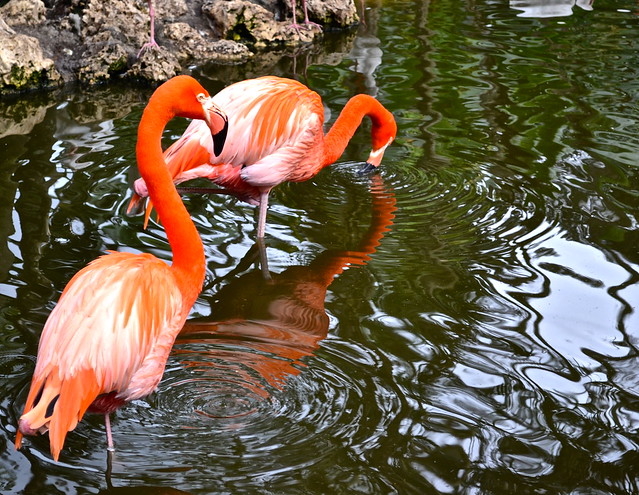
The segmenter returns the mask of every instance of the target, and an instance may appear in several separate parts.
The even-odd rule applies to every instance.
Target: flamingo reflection
[[[396,201],[392,192],[387,189],[379,175],[371,178],[372,213],[370,227],[354,251],[341,250],[325,251],[306,266],[292,266],[268,279],[257,269],[243,274],[231,281],[217,293],[211,307],[211,316],[203,320],[190,320],[185,324],[176,343],[210,343],[213,338],[218,342],[241,343],[242,352],[233,346],[233,351],[209,348],[196,354],[204,359],[194,361],[192,351],[178,348],[173,353],[190,356],[183,364],[206,371],[212,358],[237,366],[236,372],[245,374],[240,379],[246,384],[252,384],[252,392],[264,398],[268,396],[266,389],[255,384],[255,374],[269,386],[281,389],[289,377],[296,375],[304,368],[303,358],[312,354],[328,333],[329,319],[325,307],[326,292],[332,281],[348,267],[365,265],[393,223]]]

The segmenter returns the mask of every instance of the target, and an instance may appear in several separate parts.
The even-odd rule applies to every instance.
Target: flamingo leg
[[[304,14],[304,25],[308,28],[313,26],[317,27],[321,29],[320,25],[309,20],[308,15],[306,0],[302,0],[302,6]],[[292,9],[293,13],[293,18],[292,22],[290,26],[294,29],[299,32],[300,26],[296,21],[296,0],[291,0]]]
[[[109,490],[113,489],[112,478],[112,476],[113,456],[114,452],[109,450],[107,452],[107,462],[105,474],[106,483],[107,487]]]
[[[104,417],[105,419],[105,426],[107,438],[107,450],[108,452],[112,452],[116,449],[114,447],[112,434],[110,421],[110,417],[108,413],[105,413]]]
[[[150,41],[143,45],[138,53],[137,57],[139,58],[146,49],[154,48],[158,48],[159,46],[155,40],[154,29],[154,20],[155,14],[153,4],[153,0],[148,0],[148,4],[150,20]]]
[[[268,261],[266,249],[266,245],[263,238],[258,238],[256,242],[259,252],[261,273],[265,281],[271,282],[272,280],[268,266]]]
[[[264,239],[266,219],[268,206],[268,198],[270,189],[266,190],[261,191],[260,196],[260,200],[258,220],[257,233],[257,239]]]
[[[307,7],[306,0],[302,0],[302,3],[304,15],[304,24],[311,24],[308,17]]]
[[[297,31],[299,31],[300,26],[297,24],[296,19],[296,0],[291,0],[293,17],[292,22],[290,26],[291,27]]]

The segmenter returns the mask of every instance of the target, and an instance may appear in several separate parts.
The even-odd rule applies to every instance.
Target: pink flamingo
[[[340,157],[364,117],[368,116],[372,123],[372,150],[366,163],[369,169],[380,166],[386,148],[395,140],[397,128],[393,115],[378,101],[369,95],[359,94],[349,100],[328,133],[323,135],[324,111],[320,96],[298,81],[272,76],[266,76],[236,83],[226,88],[213,97],[213,101],[229,115],[227,140],[223,150],[215,150],[215,144],[205,126],[197,121],[192,122],[181,137],[167,149],[164,155],[175,184],[199,177],[207,178],[223,189],[190,189],[189,192],[214,192],[230,194],[259,207],[257,239],[264,238],[269,193],[277,185],[286,181],[298,182],[308,180]],[[143,177],[134,183],[135,193],[129,206],[129,211],[137,209],[142,199],[149,194]],[[150,201],[147,210],[147,220],[152,207]]]
[[[109,414],[128,401],[146,396],[155,389],[161,378],[170,349],[202,287],[205,271],[204,249],[197,231],[172,182],[162,155],[161,136],[166,123],[175,116],[201,119],[220,147],[223,141],[220,131],[226,127],[226,116],[212,101],[207,92],[190,76],[178,76],[166,82],[154,92],[143,114],[139,127],[136,151],[139,169],[148,186],[148,191],[162,217],[173,254],[172,266],[151,255],[113,252],[98,258],[77,273],[67,285],[44,327],[39,344],[36,366],[15,442],[16,448],[20,448],[23,436],[49,432],[51,454],[57,462],[68,432],[74,429],[87,410],[104,414],[109,451],[113,450]]]

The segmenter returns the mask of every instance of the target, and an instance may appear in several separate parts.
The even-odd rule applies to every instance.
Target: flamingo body
[[[224,89],[213,97],[213,101],[229,115],[228,133],[223,151],[216,157],[210,134],[200,122],[193,121],[180,138],[165,151],[165,158],[174,182],[179,183],[199,177],[206,178],[248,203],[260,205],[260,219],[258,223],[258,238],[263,237],[268,195],[272,188],[285,181],[298,182],[308,180],[339,158],[365,115],[371,117],[373,149],[368,160],[371,165],[378,166],[388,145],[394,140],[397,128],[392,114],[373,98],[367,95],[357,95],[350,99],[328,134],[324,136],[324,111],[321,98],[318,94],[297,81],[273,76],[267,76],[236,83]],[[134,186],[136,192],[129,209],[148,194],[143,179],[139,179]]]
[[[151,255],[137,255],[129,253],[111,253],[95,260],[75,275],[67,286],[45,325],[40,341],[37,363],[25,409],[29,411],[20,418],[20,431],[33,432],[49,429],[52,454],[57,458],[67,432],[73,430],[86,411],[100,395],[115,392],[113,399],[94,408],[95,412],[108,413],[117,404],[146,396],[155,389],[161,377],[172,343],[188,314],[188,308],[184,308],[181,295],[170,267]]]
[[[173,185],[162,158],[160,139],[165,124],[175,115],[206,119],[205,127],[211,132],[221,130],[225,124],[223,114],[211,104],[205,90],[189,76],[178,76],[157,89],[146,109],[139,127],[137,153],[140,172],[149,185],[149,191],[163,217],[168,238],[173,251],[173,262],[171,266],[151,255],[113,252],[98,258],[78,272],[67,285],[44,327],[40,340],[35,370],[16,438],[16,447],[20,448],[23,436],[49,431],[51,454],[57,460],[68,432],[74,429],[87,410],[107,415],[128,401],[142,397],[152,392],[160,381],[172,345],[201,289],[205,271],[204,250],[198,234]]]

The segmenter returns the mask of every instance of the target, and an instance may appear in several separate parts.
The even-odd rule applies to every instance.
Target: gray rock
[[[44,56],[40,43],[37,39],[26,35],[18,34],[0,18],[0,94],[4,92],[27,89],[35,87],[46,87],[56,85],[60,82],[61,78],[54,65],[53,60]]]
[[[162,82],[180,73],[181,67],[176,54],[161,46],[158,48],[146,50],[135,62],[127,73],[128,76],[155,82]]]
[[[316,35],[321,34],[321,29],[315,28],[295,30],[291,26],[291,22],[280,22],[275,19],[275,14],[258,4],[247,0],[205,0],[201,11],[211,19],[216,34],[222,38],[248,42],[258,47],[265,46],[271,43],[307,43],[313,40]]]
[[[15,26],[19,25],[32,26],[42,23],[45,19],[46,11],[44,3],[40,0],[13,0],[0,8],[0,19],[2,19],[10,26]]]
[[[316,27],[293,29],[289,0],[155,0],[155,35],[160,48],[145,51],[139,56],[140,48],[150,39],[150,23],[147,0],[32,0],[9,0],[0,10],[0,93],[13,92],[54,85],[64,81],[79,81],[90,84],[121,78],[143,78],[152,81],[161,81],[189,69],[194,64],[210,62],[236,64],[259,59],[260,63],[284,56],[291,56],[293,50],[310,51],[313,41],[322,39],[322,28]],[[310,20],[328,26],[348,26],[357,20],[354,0],[308,0]],[[298,19],[301,19],[301,0],[298,4]],[[260,52],[258,57],[253,57],[253,52]]]
[[[157,17],[165,22],[175,22],[183,16],[187,14],[189,10],[187,4],[186,0],[155,0],[155,13]]]
[[[244,62],[253,55],[244,44],[228,40],[219,40],[215,41],[206,38],[199,32],[187,23],[177,22],[166,26],[164,30],[165,37],[175,42],[178,58],[182,63],[194,59],[205,60],[209,62],[215,61],[219,62],[230,63]]]
[[[310,20],[325,26],[344,28],[358,23],[359,19],[355,5],[354,0],[307,0],[307,9]],[[301,12],[301,5],[297,7]],[[298,11],[298,20],[300,15]]]

